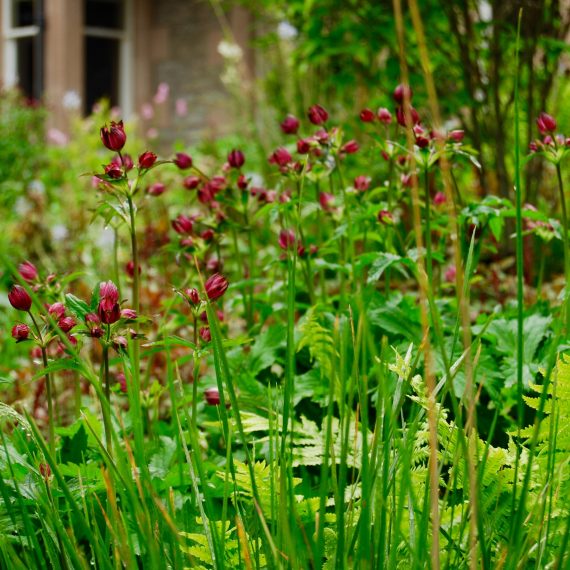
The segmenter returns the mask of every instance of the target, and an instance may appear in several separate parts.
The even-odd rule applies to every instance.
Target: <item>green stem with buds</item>
[[[49,373],[45,373],[45,377],[48,412],[48,441],[50,452],[55,460],[55,439],[54,428],[55,422],[54,418],[52,386],[51,377]],[[40,328],[31,311],[27,311],[34,325],[39,340],[44,368],[47,369],[48,365],[47,351],[43,339]]]
[[[568,221],[566,203],[561,171],[559,162],[556,167],[562,214],[562,232],[564,256],[565,286],[564,306],[566,329],[566,335],[570,334],[570,305],[569,301],[570,279],[570,256],[568,234]]]

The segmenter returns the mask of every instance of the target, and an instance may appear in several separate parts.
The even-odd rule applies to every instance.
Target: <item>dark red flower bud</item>
[[[106,305],[102,303],[99,303],[98,310],[98,314],[102,323],[110,325],[118,321],[121,316],[120,306],[117,302],[108,309],[104,308]]]
[[[360,113],[360,120],[363,122],[367,123],[372,122],[375,120],[375,116],[374,112],[370,109],[368,108],[364,108]]]
[[[354,140],[350,140],[342,146],[341,151],[350,154],[356,153],[359,149],[359,144]]]
[[[134,164],[132,158],[129,154],[124,154],[122,157],[122,163],[126,171],[127,171],[131,170],[134,166]]]
[[[194,241],[192,237],[188,236],[183,238],[180,241],[180,246],[184,248],[192,248],[194,245]]]
[[[105,173],[109,177],[114,179],[118,179],[122,177],[123,176],[123,172],[120,166],[113,162],[104,167]]]
[[[100,324],[100,320],[97,314],[93,313],[89,313],[85,315],[85,321],[88,327],[89,326],[96,325]]]
[[[242,190],[246,190],[248,186],[249,182],[245,175],[241,174],[240,174],[237,180],[237,184],[238,188]]]
[[[121,311],[121,318],[125,319],[126,320],[134,320],[137,318],[137,314],[135,310],[127,308],[122,310]]]
[[[233,149],[228,155],[227,159],[230,166],[237,169],[241,168],[245,162],[245,158],[243,153],[241,150]]]
[[[105,303],[105,309],[109,308],[113,305],[119,301],[119,294],[118,289],[114,283],[110,281],[100,283],[100,287],[99,291],[100,301],[101,302]]]
[[[205,284],[205,288],[206,294],[210,301],[214,301],[222,296],[228,288],[229,284],[228,280],[225,277],[218,273],[216,273],[207,280]]]
[[[189,217],[181,214],[174,220],[172,220],[171,224],[173,228],[178,234],[182,235],[187,234],[191,234],[193,229],[193,220]]]
[[[311,122],[316,125],[320,125],[326,122],[329,116],[327,111],[321,106],[317,104],[310,107],[308,111],[308,117]]]
[[[306,154],[310,152],[311,148],[311,144],[313,139],[309,138],[304,138],[306,139],[299,139],[296,144],[297,148],[297,152],[300,154]]]
[[[38,272],[36,267],[32,263],[28,261],[24,261],[19,265],[18,270],[23,279],[29,283],[34,282],[38,277]]]
[[[152,184],[147,188],[147,194],[148,194],[152,196],[158,196],[162,195],[165,191],[166,187],[163,183],[159,182],[156,182]]]
[[[120,335],[113,338],[113,345],[115,349],[115,350],[119,351],[120,350],[126,350],[128,347],[128,342],[125,336]]]
[[[389,110],[385,108],[379,108],[377,112],[377,114],[379,121],[386,125],[390,124],[392,120],[392,116]]]
[[[550,115],[542,111],[537,119],[537,125],[539,130],[541,134],[551,133],[556,130],[557,126],[556,120]]]
[[[396,102],[401,105],[406,101],[404,100],[411,101],[413,94],[412,89],[408,85],[400,84],[395,88],[393,93],[393,97]]]
[[[315,134],[313,140],[317,141],[318,143],[322,145],[326,145],[328,142],[330,137],[328,132],[324,129],[320,129],[315,132]]]
[[[204,396],[207,404],[212,406],[216,406],[220,404],[220,396],[219,392],[217,388],[209,388],[204,391]]]
[[[285,118],[280,125],[281,129],[284,134],[297,134],[300,124],[299,120],[293,115],[289,114]]]
[[[48,311],[49,315],[55,320],[59,320],[63,318],[65,313],[65,307],[62,303],[58,302],[56,302],[49,306]]]
[[[17,341],[15,342],[20,342],[24,341],[28,339],[31,331],[28,325],[24,324],[16,324],[12,329],[11,333],[12,337]]]
[[[152,167],[155,163],[157,159],[157,155],[150,151],[146,151],[140,155],[138,160],[140,169],[148,169]]]
[[[39,470],[40,474],[45,480],[49,480],[51,476],[51,469],[48,463],[41,463],[39,466]]]
[[[217,257],[212,256],[207,260],[206,267],[209,272],[218,273],[221,268],[222,265],[220,261]]]
[[[454,142],[458,143],[462,141],[464,137],[464,133],[465,134],[463,130],[452,130],[448,135],[449,139],[450,139]]]
[[[321,192],[319,195],[319,202],[322,209],[328,212],[332,210],[334,203],[335,200],[333,195],[329,193],[325,192]]]
[[[127,384],[126,377],[124,373],[121,372],[117,374],[116,378],[120,386],[121,392],[126,393],[127,391]]]
[[[195,288],[190,288],[185,290],[185,295],[190,303],[196,306],[200,304],[200,296],[198,290]]]
[[[378,221],[383,224],[386,225],[393,225],[394,223],[393,215],[389,211],[385,210],[381,210],[378,214]]]
[[[134,277],[134,262],[130,259],[125,266],[125,270],[128,276],[132,278]],[[139,276],[141,273],[141,267],[139,264],[138,269]]]
[[[289,249],[294,246],[295,242],[295,235],[292,229],[282,229],[279,234],[278,243],[281,249],[285,250]]]
[[[32,304],[32,300],[30,296],[26,290],[22,286],[18,285],[14,285],[8,295],[9,303],[16,309],[22,311],[28,312],[30,309]]]
[[[211,342],[211,332],[209,327],[201,327],[199,330],[199,334],[201,339],[206,343]]]
[[[302,258],[305,257],[306,253],[306,249],[303,244],[299,243],[297,246],[297,255]]]
[[[59,328],[64,332],[69,332],[76,324],[76,320],[72,317],[63,317],[59,319],[58,324]]]
[[[416,136],[416,145],[420,148],[425,148],[430,145],[429,144],[429,139],[424,136]]]
[[[188,154],[184,153],[176,153],[175,159],[173,161],[176,166],[182,170],[187,169],[191,167],[193,163],[192,158]]]
[[[209,228],[206,229],[201,232],[200,237],[206,241],[208,241],[212,240],[215,234],[213,229]]]
[[[119,121],[118,123],[111,121],[110,127],[105,126],[100,128],[100,135],[104,146],[110,150],[117,152],[121,150],[125,144],[127,138],[123,126],[123,121]]]
[[[406,119],[406,114],[403,107],[398,107],[396,111],[396,115],[397,121],[401,126],[405,127],[407,126]],[[410,127],[419,123],[420,122],[419,115],[415,109],[411,105],[409,108],[409,114],[411,121]]]
[[[368,190],[369,187],[371,182],[371,178],[363,175],[362,175],[355,177],[353,185],[355,189],[363,192],[364,191]]]
[[[99,326],[94,326],[94,327],[90,329],[90,336],[93,338],[99,338],[103,337],[104,333],[103,329]]]
[[[214,194],[216,194],[223,190],[227,187],[227,179],[223,176],[213,176],[208,183]]]
[[[273,152],[269,159],[269,164],[276,164],[282,168],[287,166],[292,161],[292,157],[288,150],[282,147],[280,147]]]
[[[183,184],[183,185],[186,189],[191,190],[195,189],[199,186],[200,182],[200,178],[196,176],[189,176],[184,179]]]
[[[539,148],[539,146],[537,143],[537,141],[531,141],[529,144],[529,149],[531,153],[533,153],[538,152]]]
[[[435,194],[435,195],[433,199],[434,205],[437,206],[444,204],[446,201],[446,194],[440,191]]]

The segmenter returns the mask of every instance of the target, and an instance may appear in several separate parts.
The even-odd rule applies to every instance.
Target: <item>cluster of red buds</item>
[[[310,107],[307,114],[309,121],[318,128],[312,135],[305,137],[298,137],[296,143],[296,152],[300,155],[307,155],[315,159],[325,159],[332,153],[342,160],[346,155],[357,153],[360,147],[356,140],[342,141],[342,133],[338,128],[334,127],[327,129],[327,123],[329,119],[329,112],[319,104]],[[284,147],[278,147],[269,157],[269,163],[276,165],[283,174],[292,173],[300,173],[304,168],[311,170],[311,162],[304,164],[299,160],[295,160],[289,150]],[[301,121],[289,113],[280,124],[281,129],[284,134],[298,136]]]
[[[529,145],[530,154],[541,154],[554,164],[558,164],[566,154],[570,148],[570,138],[566,138],[563,134],[556,133],[557,123],[554,117],[542,111],[536,121],[538,129],[542,137],[533,141]]]
[[[318,253],[318,247],[313,244],[310,245],[308,251],[301,241],[298,241],[293,230],[291,229],[282,229],[279,234],[278,239],[278,244],[281,249],[285,251],[292,251],[296,246],[297,254],[300,258],[304,258],[309,255],[313,257]],[[285,254],[283,254],[282,259],[286,258]]]

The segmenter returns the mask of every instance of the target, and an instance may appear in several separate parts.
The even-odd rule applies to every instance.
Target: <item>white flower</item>
[[[292,25],[288,21],[283,21],[278,24],[277,31],[278,37],[282,40],[286,41],[296,38],[298,34],[298,30]]]
[[[68,110],[78,110],[81,106],[81,98],[76,90],[70,90],[66,91],[63,97],[62,102],[63,107]]]
[[[224,59],[233,60],[239,60],[242,58],[243,54],[241,47],[235,43],[224,40],[218,44],[218,52]]]

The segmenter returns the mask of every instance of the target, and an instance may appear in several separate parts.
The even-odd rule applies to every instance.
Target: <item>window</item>
[[[3,0],[2,5],[2,12],[4,47],[4,85],[9,88],[18,86],[24,95],[32,99],[39,100],[42,94],[43,86],[43,17],[41,0]]]
[[[130,72],[131,48],[129,22],[130,0],[84,0],[85,45],[84,62],[84,73],[85,113],[90,113],[94,104],[102,98],[107,98],[112,106],[117,105],[121,107],[123,114],[128,115],[131,110],[131,89]]]

